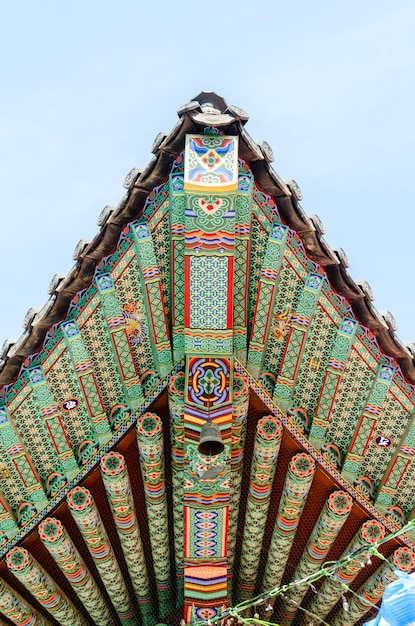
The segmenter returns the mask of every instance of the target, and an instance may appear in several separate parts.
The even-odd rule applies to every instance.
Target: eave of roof
[[[273,159],[272,151],[266,142],[257,144],[243,128],[249,116],[237,106],[228,106],[223,99],[212,92],[203,92],[178,110],[179,121],[168,135],[161,133],[157,136],[152,149],[154,156],[143,172],[134,167],[123,182],[128,191],[115,209],[104,211],[97,222],[101,229],[92,241],[79,247],[75,266],[64,278],[56,277],[52,280],[50,291],[51,297],[39,312],[29,311],[25,319],[25,331],[16,342],[5,340],[0,355],[0,385],[10,384],[16,377],[25,358],[39,350],[49,328],[64,317],[73,296],[89,284],[93,276],[97,262],[115,249],[123,227],[140,215],[149,192],[166,178],[176,157],[184,149],[185,134],[199,132],[207,126],[216,127],[227,134],[240,136],[240,157],[249,163],[258,185],[268,194],[275,199],[281,216],[287,225],[298,232],[311,259],[323,266],[334,289],[349,301],[359,321],[374,333],[381,349],[398,361],[404,375],[410,383],[415,384],[415,360],[411,351],[395,334],[396,326],[391,313],[379,313],[371,303],[372,295],[367,284],[355,282],[347,272],[347,259],[341,251],[332,250],[323,238],[323,230],[318,219],[307,216],[300,205],[301,193],[295,181],[284,182],[270,165]]]

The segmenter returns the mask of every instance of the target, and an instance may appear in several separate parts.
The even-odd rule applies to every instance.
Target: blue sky
[[[247,130],[256,141],[266,139],[275,152],[275,169],[284,178],[295,178],[303,190],[305,213],[318,213],[326,229],[325,238],[332,247],[343,247],[349,259],[351,277],[368,281],[375,293],[378,310],[390,310],[398,322],[398,336],[405,342],[415,342],[413,251],[415,217],[412,180],[415,168],[415,45],[413,34],[415,11],[414,0],[334,2],[330,0],[279,2],[228,1],[190,2],[74,1],[70,3],[23,0],[3,5],[0,31],[1,100],[0,105],[0,176],[1,252],[0,341],[21,335],[24,315],[31,306],[41,307],[46,301],[48,284],[55,273],[67,273],[73,265],[72,256],[76,243],[97,233],[96,219],[104,205],[116,205],[123,195],[122,181],[132,166],[145,166],[151,157],[151,143],[159,131],[169,131],[177,120],[176,109],[203,90],[213,90],[250,113]]]

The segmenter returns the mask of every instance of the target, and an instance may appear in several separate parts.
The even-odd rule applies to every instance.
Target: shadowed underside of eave
[[[293,426],[283,428],[281,442],[275,460],[275,468],[268,468],[275,478],[263,478],[263,484],[269,484],[269,495],[251,504],[252,494],[250,475],[253,462],[257,425],[270,413],[270,405],[265,394],[255,385],[250,394],[244,460],[240,469],[242,489],[236,513],[235,545],[228,558],[233,561],[232,576],[229,586],[229,604],[233,605],[267,589],[266,582],[277,580],[280,585],[289,584],[298,566],[312,568],[314,564],[305,557],[310,540],[315,546],[322,531],[317,529],[319,517],[328,520],[337,506],[330,510],[330,495],[347,493],[347,485],[331,476],[326,465],[317,463],[316,468],[305,480],[310,483],[310,491],[305,493],[298,485],[307,473],[315,455]],[[165,391],[144,415],[159,416],[163,431],[162,440],[149,440],[163,450],[161,457],[164,461],[163,476],[167,514],[167,526],[160,524],[159,502],[145,496],[152,481],[146,480],[145,468],[140,465],[140,434],[134,426],[120,440],[112,454],[125,460],[137,517],[141,549],[134,543],[135,559],[142,553],[147,574],[148,597],[140,597],[134,584],[133,569],[128,564],[128,535],[134,535],[132,528],[120,535],[116,528],[121,516],[111,511],[109,492],[105,490],[105,471],[96,467],[76,490],[90,494],[93,507],[102,521],[116,558],[105,555],[105,570],[111,572],[112,586],[106,580],[88,548],[88,535],[82,533],[69,504],[74,499],[71,495],[57,507],[47,519],[46,524],[60,523],[66,538],[79,550],[82,566],[88,568],[95,587],[93,603],[97,604],[97,596],[102,595],[101,615],[105,611],[116,624],[120,618],[115,607],[117,595],[122,598],[124,610],[127,596],[134,619],[130,622],[121,616],[121,623],[153,623],[159,620],[177,623],[181,618],[183,607],[183,578],[176,575],[183,558],[173,539],[176,530],[173,526],[175,493],[172,464],[168,451],[171,446],[167,395]],[[72,605],[72,624],[79,618],[90,624],[99,623],[86,607],[87,599],[80,597],[78,588],[64,577],[57,563],[63,563],[62,558],[54,559],[47,547],[53,547],[56,529],[49,533],[49,545],[44,521],[36,531],[28,535],[16,552],[27,550],[28,569],[41,565],[50,577],[52,591],[58,584],[62,592],[60,606]],[[364,502],[360,505],[358,494],[353,495],[344,507],[344,523],[325,532],[324,541],[330,542],[324,560],[337,560],[348,551],[348,546],[362,546],[361,532],[364,525],[381,539],[384,526],[374,519]],[[51,620],[50,615],[40,603],[30,585],[23,584],[9,559],[1,565],[0,576],[10,587],[14,596],[18,593],[31,608]],[[166,555],[163,551],[155,560],[151,534],[153,512],[167,541],[170,575],[164,586],[157,586],[158,567]],[[286,532],[279,540],[275,533],[279,517],[288,521],[293,504],[292,496],[288,506],[282,495],[290,484],[297,484],[296,492],[300,494],[295,516],[290,518],[298,525],[295,535]],[[349,585],[356,591],[363,588],[370,591],[370,577],[383,565],[380,560],[372,557],[373,565],[366,565]],[[397,542],[392,541],[380,549],[385,556],[397,559],[396,551],[403,550],[403,556],[413,554]],[[342,610],[342,604],[336,598],[335,590],[331,590],[331,600],[326,590],[325,610],[333,615]],[[78,514],[79,519],[89,519],[89,526],[96,529],[95,522],[91,523],[91,506],[85,507],[83,501],[78,506],[81,510]],[[244,571],[253,571],[256,579],[251,591],[247,591],[246,583],[254,579],[244,580]],[[275,604],[276,613],[270,620],[281,624],[280,611],[284,604],[280,601]],[[261,529],[252,527],[254,511],[261,512]],[[320,597],[303,593],[305,608]],[[119,465],[108,463],[117,476]],[[218,459],[208,461],[211,469],[217,465]],[[140,580],[145,579],[144,568],[140,565]],[[295,624],[303,623],[301,611]],[[0,609],[5,599],[0,590]],[[66,623],[59,617],[55,623]],[[251,525],[253,537],[247,531]],[[64,561],[71,561],[72,555]]]

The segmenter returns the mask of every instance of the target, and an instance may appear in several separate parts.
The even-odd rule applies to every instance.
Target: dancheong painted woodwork
[[[332,251],[322,237],[321,221],[307,217],[300,206],[301,192],[294,181],[284,182],[271,167],[272,153],[267,143],[256,144],[244,130],[248,115],[213,93],[203,93],[179,110],[179,122],[170,134],[156,137],[153,159],[145,170],[133,169],[124,182],[127,192],[117,207],[103,209],[96,239],[77,245],[75,268],[65,277],[55,276],[50,287],[50,298],[41,311],[29,311],[21,340],[3,345],[0,366],[0,623],[19,625],[84,625],[227,624],[269,622],[281,625],[360,625],[374,616],[387,584],[415,567],[415,537],[410,529],[415,507],[415,367],[412,352],[396,338],[391,315],[377,313],[369,285],[351,280],[342,251]],[[219,447],[214,455],[199,447],[201,433]]]

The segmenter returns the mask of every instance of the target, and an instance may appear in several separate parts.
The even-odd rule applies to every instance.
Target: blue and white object
[[[415,573],[411,574],[407,574],[397,570],[398,579],[387,586],[384,593],[381,607],[377,618],[366,623],[364,626],[415,626]]]

